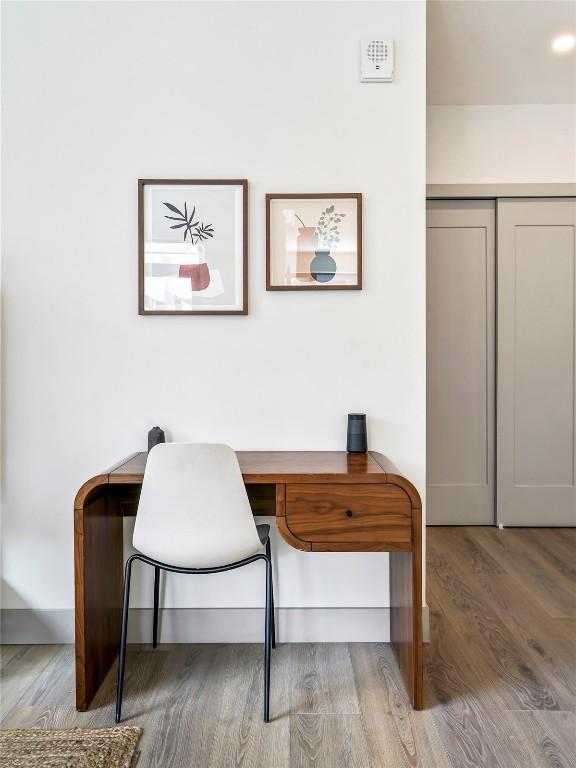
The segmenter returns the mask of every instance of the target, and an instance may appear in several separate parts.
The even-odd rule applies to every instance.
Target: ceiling
[[[448,105],[481,104],[555,104],[576,102],[576,50],[560,55],[552,51],[551,42],[559,34],[576,33],[576,0],[429,0],[427,27],[427,104]]]

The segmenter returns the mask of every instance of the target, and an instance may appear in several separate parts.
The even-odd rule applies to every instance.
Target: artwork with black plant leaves
[[[247,258],[246,181],[167,181],[141,180],[139,184],[140,228],[140,294],[139,309],[141,314],[195,314],[246,313],[246,262]]]
[[[172,203],[164,202],[164,205],[172,212],[178,214],[175,216],[165,215],[165,218],[180,222],[169,227],[172,229],[180,229],[185,228],[183,231],[185,243],[188,235],[190,235],[190,240],[193,245],[197,244],[200,240],[206,240],[214,236],[212,225],[201,222],[198,220],[194,221],[196,210],[195,205],[192,209],[192,212],[188,216],[188,205],[186,201],[184,203],[184,214]]]

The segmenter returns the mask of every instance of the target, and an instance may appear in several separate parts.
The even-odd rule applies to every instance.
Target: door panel
[[[443,201],[428,203],[427,250],[427,523],[449,525],[494,524],[494,514],[495,286],[495,201]]]
[[[575,390],[576,380],[575,356],[576,266],[576,201],[546,200],[498,200],[498,415],[497,512],[498,522],[506,525],[563,526],[576,524],[576,416]]]

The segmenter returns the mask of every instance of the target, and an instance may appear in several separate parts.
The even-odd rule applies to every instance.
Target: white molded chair
[[[125,664],[131,569],[133,562],[139,560],[155,567],[153,627],[153,647],[157,645],[160,570],[191,574],[217,573],[237,568],[259,560],[265,560],[266,570],[265,643],[264,648],[264,721],[269,722],[270,648],[275,646],[274,609],[269,525],[256,526],[235,452],[229,446],[218,444],[165,443],[155,446],[148,455],[134,531],[133,545],[140,552],[128,558],[125,568],[123,601],[116,702],[116,721],[120,723]]]

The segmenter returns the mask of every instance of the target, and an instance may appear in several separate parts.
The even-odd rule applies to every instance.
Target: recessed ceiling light
[[[555,38],[552,43],[552,47],[555,52],[559,53],[563,53],[571,51],[575,47],[576,41],[576,37],[572,34],[566,34],[564,35],[560,35]]]

